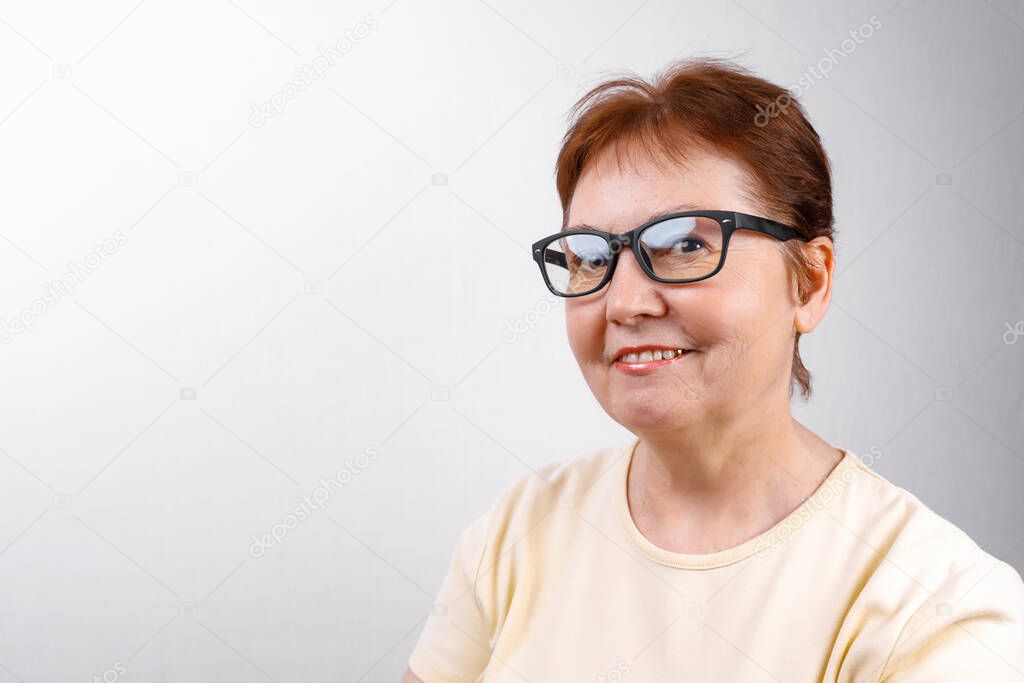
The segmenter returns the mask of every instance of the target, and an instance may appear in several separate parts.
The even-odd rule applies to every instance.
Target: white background
[[[603,413],[587,389],[566,344],[562,307],[544,288],[527,245],[560,227],[552,167],[569,107],[587,88],[627,68],[647,77],[676,57],[730,56],[787,88],[874,15],[882,26],[802,94],[834,165],[838,259],[833,305],[823,325],[801,342],[816,394],[796,417],[834,444],[873,457],[873,467],[963,528],[992,554],[1024,566],[1024,234],[1020,206],[1024,150],[1024,3],[1016,2],[582,2],[311,2],[130,0],[104,3],[0,2],[0,316],[9,324],[105,239],[121,234],[125,242],[0,347],[0,681],[257,681],[396,681],[404,668],[461,530],[510,482],[544,463],[573,458],[630,436]],[[264,535],[325,479],[370,447],[380,454],[261,558],[250,555],[253,534]],[[254,126],[249,113],[361,22],[375,26],[275,115]],[[502,332],[518,320],[532,327],[513,337]]]

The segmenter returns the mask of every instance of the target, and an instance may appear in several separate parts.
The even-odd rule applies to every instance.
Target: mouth
[[[678,362],[684,359],[694,351],[689,349],[679,348],[647,346],[622,349],[619,354],[612,362],[613,367],[625,374],[632,375],[645,375],[667,366]]]

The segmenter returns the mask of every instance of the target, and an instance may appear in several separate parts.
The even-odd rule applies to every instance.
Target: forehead
[[[567,226],[585,225],[610,230],[628,229],[644,222],[654,215],[688,207],[739,211],[757,214],[756,206],[750,194],[751,185],[748,175],[739,163],[729,157],[709,150],[694,148],[687,152],[685,159],[653,158],[649,155],[628,151],[618,152],[609,148],[589,162],[575,189],[567,217]]]

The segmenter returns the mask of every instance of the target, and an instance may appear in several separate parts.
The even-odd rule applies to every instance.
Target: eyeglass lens
[[[717,269],[721,257],[724,239],[721,226],[716,219],[700,216],[688,216],[668,219],[655,223],[640,233],[639,244],[656,276],[664,279],[685,281],[703,277]],[[612,246],[603,236],[587,234],[568,234],[548,244],[543,255],[543,262],[548,279],[556,291],[565,294],[582,294],[596,289],[603,280],[611,263]]]

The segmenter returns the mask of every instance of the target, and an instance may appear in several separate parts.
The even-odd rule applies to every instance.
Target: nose
[[[618,261],[611,279],[606,285],[605,300],[607,321],[627,325],[635,323],[640,316],[657,316],[664,315],[666,311],[666,304],[659,291],[659,287],[666,286],[649,278],[638,263],[635,256],[629,248],[625,248],[618,254]]]

